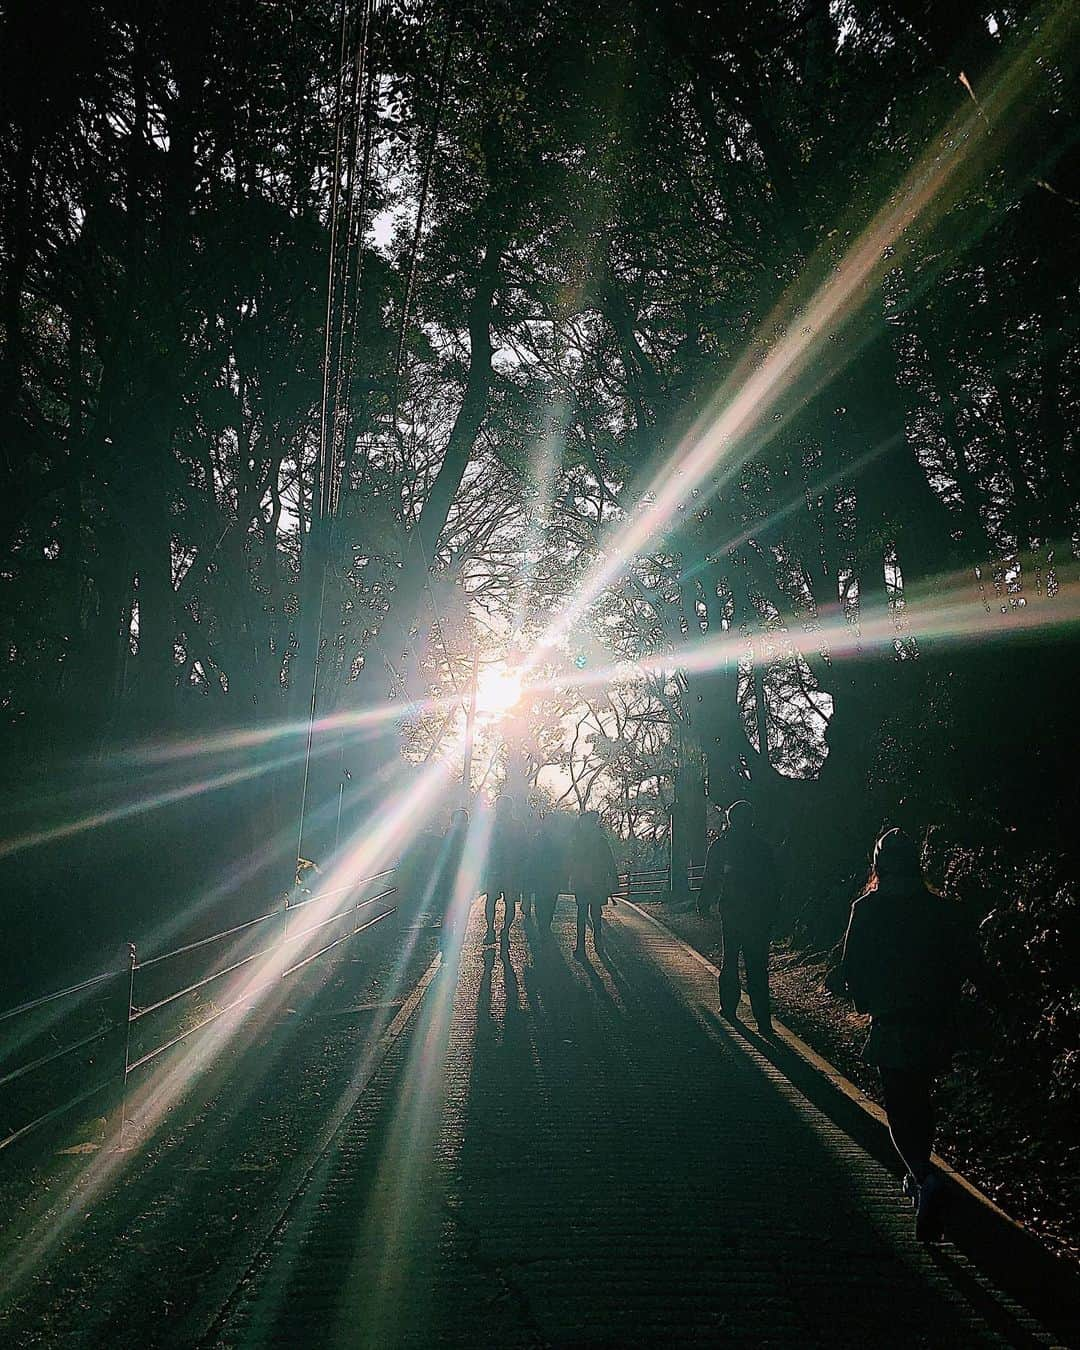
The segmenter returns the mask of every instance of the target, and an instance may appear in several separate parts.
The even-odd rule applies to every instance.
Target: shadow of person
[[[759,1027],[750,1011],[750,1022],[746,1020],[745,1004],[741,1003],[732,1014],[720,1012],[712,1014],[730,1029],[735,1031],[760,1051],[772,1057],[778,1064],[782,1061],[793,1059],[794,1053],[777,1036],[771,1024],[765,1028]]]
[[[586,952],[575,956],[575,960],[585,972],[594,991],[605,1001],[615,1007],[615,1002],[603,978]],[[605,959],[602,950],[596,957],[602,965]]]
[[[626,979],[618,962],[617,958],[613,957],[610,939],[607,939],[599,956],[600,963],[608,973],[616,989],[626,1006],[629,1007],[636,999],[633,989]]]
[[[930,1261],[1009,1346],[1021,1348],[1047,1344],[1032,1332],[1020,1319],[1006,1301],[995,1296],[992,1287],[975,1273],[972,1262],[960,1251],[929,1244],[925,1249]]]
[[[529,935],[530,963],[525,967],[524,976],[530,1007],[542,1009],[542,1015],[534,1020],[540,1036],[576,1040],[576,1026],[589,1005],[596,1005],[593,995],[571,971],[569,958],[561,944],[542,931]]]
[[[501,960],[505,990],[505,1024],[508,1031],[515,1028],[522,1018],[522,1010],[520,1000],[520,985],[510,957],[509,949],[504,948],[501,953]]]
[[[495,959],[494,949],[488,948],[483,951],[483,966],[481,978],[479,982],[477,1002],[478,1015],[491,1020],[492,982]]]
[[[530,958],[525,964],[522,971],[522,983],[525,992],[526,1006],[536,1020],[542,1020],[546,1015],[546,1009],[544,996],[545,990],[542,976],[538,969],[538,962],[530,947]]]

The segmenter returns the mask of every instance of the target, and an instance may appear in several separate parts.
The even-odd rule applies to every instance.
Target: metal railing
[[[657,868],[653,869],[633,869],[619,873],[619,888],[616,894],[622,898],[633,900],[650,900],[664,898],[670,891],[670,877],[668,868]]]
[[[134,944],[128,944],[127,964],[0,1012],[0,1034],[9,1034],[9,1046],[0,1051],[0,1090],[23,1079],[33,1084],[36,1075],[81,1052],[89,1052],[82,1065],[94,1080],[60,1103],[54,1103],[53,1083],[39,1077],[31,1119],[12,1128],[0,1113],[0,1151],[111,1088],[119,1098],[118,1135],[122,1144],[129,1076],[264,991],[397,912],[394,904],[369,917],[364,911],[395,894],[398,887],[388,883],[395,869],[389,868],[346,885],[299,899],[287,895],[282,906],[244,922],[141,960]],[[226,1002],[188,1026],[183,1018],[201,992],[251,966],[256,969],[241,991],[231,990]],[[338,895],[351,897],[333,913],[296,927],[298,913]],[[330,939],[311,952],[298,951],[296,961],[285,956],[289,948],[320,932]],[[146,1046],[137,1043],[143,1027],[155,1027]],[[160,976],[178,969],[184,972],[166,983]],[[55,1045],[63,1026],[71,1039]],[[242,945],[253,938],[259,945],[245,952]],[[364,894],[375,883],[382,883],[374,894]],[[188,962],[201,963],[201,968],[191,969]],[[263,961],[264,973],[254,964]]]
[[[649,869],[633,869],[619,873],[619,888],[616,896],[628,899],[655,900],[671,898],[671,878],[670,867]],[[691,893],[700,891],[705,868],[704,864],[696,864],[687,869],[687,888]]]

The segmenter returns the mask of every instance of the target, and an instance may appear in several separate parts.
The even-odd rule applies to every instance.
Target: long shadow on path
[[[597,967],[568,960],[566,926],[550,942],[534,932],[511,948],[511,962],[522,963],[526,999],[522,1005],[518,979],[504,972],[503,999],[487,1029],[477,1029],[454,1186],[453,1221],[444,1246],[446,1261],[430,1337],[447,1343],[606,1345],[685,1344],[973,1345],[1010,1343],[989,1327],[914,1244],[891,1177],[802,1099],[762,1057],[750,1058],[697,1006],[702,990],[688,969],[677,980],[622,922],[609,924],[607,957]],[[469,1263],[471,1298],[463,1302],[449,1295],[462,1260]]]
[[[644,923],[622,914],[608,925],[608,952],[602,964],[583,966],[566,956],[573,934],[564,920],[552,938],[517,926],[505,957],[482,951],[479,912],[474,910],[455,987],[449,972],[434,1004],[420,1018],[397,1067],[358,1114],[357,1134],[321,1198],[323,1221],[290,1265],[286,1324],[221,1343],[288,1344],[287,1330],[306,1326],[305,1345],[402,1346],[680,1345],[919,1346],[1024,1344],[1001,1319],[987,1320],[950,1273],[915,1244],[892,1177],[803,1097],[762,1053],[714,1021],[712,979]]]

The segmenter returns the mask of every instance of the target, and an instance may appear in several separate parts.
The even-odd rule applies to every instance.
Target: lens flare
[[[509,712],[519,703],[523,691],[521,674],[499,663],[482,671],[478,677],[476,705],[478,714],[499,717]]]
[[[104,1191],[117,1182],[131,1161],[143,1153],[176,1106],[225,1054],[243,1054],[296,994],[295,982],[284,977],[301,969],[326,941],[325,923],[355,892],[355,878],[368,877],[395,864],[415,831],[417,819],[429,814],[448,794],[446,767],[436,762],[386,800],[324,870],[321,891],[305,906],[303,919],[290,932],[288,942],[279,942],[250,961],[250,936],[235,945],[230,959],[244,963],[216,993],[217,1002],[228,1011],[146,1068],[142,1084],[132,1077],[127,1107],[130,1130],[126,1147],[100,1152],[59,1197],[47,1196],[22,1242],[6,1256],[0,1270],[0,1284],[13,1293],[84,1216]],[[323,965],[321,975],[324,980],[331,966]],[[397,977],[400,981],[403,956],[398,962]]]
[[[526,669],[539,664],[548,650],[563,643],[601,593],[626,573],[634,561],[664,538],[699,490],[718,491],[773,438],[785,418],[858,356],[856,320],[862,319],[864,331],[875,331],[883,279],[897,264],[898,251],[929,230],[981,171],[990,127],[1016,132],[1023,119],[1029,89],[1042,79],[1046,57],[1067,40],[1073,16],[1064,4],[1046,19],[1035,39],[991,81],[979,108],[967,99],[834,267],[827,249],[807,266],[803,278],[760,328],[714,398],[670,456],[639,492],[637,508],[601,544],[600,558],[537,645]],[[823,272],[825,279],[814,288],[807,279]]]

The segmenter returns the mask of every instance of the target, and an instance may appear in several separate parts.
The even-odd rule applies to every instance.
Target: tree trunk
[[[470,364],[464,395],[436,478],[424,503],[419,520],[407,537],[404,567],[390,600],[390,608],[378,632],[378,646],[392,664],[409,660],[408,653],[414,642],[413,634],[423,602],[423,594],[445,524],[471,457],[487,411],[492,375],[492,343],[490,330],[494,295],[498,284],[502,250],[502,241],[488,239],[469,312]],[[383,660],[370,651],[362,673],[349,695],[362,705],[375,704],[385,700],[389,673]]]

